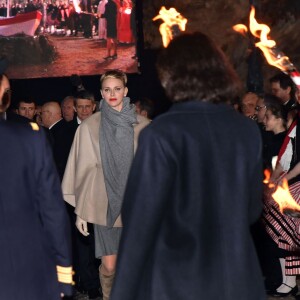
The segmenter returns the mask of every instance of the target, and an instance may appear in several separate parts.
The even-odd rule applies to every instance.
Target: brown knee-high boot
[[[103,300],[109,300],[109,298],[111,290],[112,287],[115,274],[109,275],[102,274],[101,269],[101,265],[99,268],[100,282],[102,289],[103,296]]]

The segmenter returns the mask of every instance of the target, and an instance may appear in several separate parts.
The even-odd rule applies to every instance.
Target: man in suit
[[[67,161],[69,153],[72,143],[73,137],[71,133],[71,130],[66,121],[62,118],[62,114],[60,106],[58,102],[51,101],[53,102],[48,102],[43,105],[42,110],[42,122],[45,127],[49,129],[52,140],[53,155],[57,168],[60,178],[62,179]]]
[[[91,92],[87,90],[83,90],[83,91],[78,92],[75,98],[74,107],[75,111],[77,114],[77,119],[76,119],[78,126],[83,121],[93,114],[96,108],[96,105],[94,96]]]
[[[0,276],[1,280],[0,299],[15,300],[29,299],[34,300],[56,300],[63,296],[72,294],[72,283],[71,250],[70,231],[58,176],[49,147],[43,132],[36,123],[19,124],[2,120],[0,122],[0,137],[1,141],[0,152],[1,161],[0,176],[0,212],[2,223],[0,230],[0,257],[1,261]],[[8,78],[0,74],[0,114],[6,111],[10,101],[5,94],[9,87]]]
[[[250,224],[258,219],[262,210],[262,169],[261,154],[262,148],[259,130],[255,123],[237,112],[228,104],[238,93],[238,78],[222,51],[206,35],[199,33],[178,35],[162,52],[157,64],[162,85],[173,104],[168,112],[154,119],[151,124],[141,132],[139,143],[128,180],[122,210],[123,229],[118,257],[116,276],[110,300],[160,300],[181,299],[188,300],[203,299],[226,300],[240,299],[247,300],[265,300],[265,295],[262,275],[250,231]]]
[[[296,89],[295,85],[292,80],[289,76],[281,72],[272,77],[270,80],[272,94],[280,99],[285,108],[286,112],[288,112],[296,106],[296,92],[295,94]]]
[[[75,278],[76,284],[75,288],[80,292],[89,294],[89,299],[94,299],[100,297],[100,286],[98,270],[100,260],[95,258],[95,251],[94,232],[92,224],[88,224],[90,235],[86,237],[81,234],[77,229],[75,225],[76,219],[76,215],[72,206],[66,203],[72,224],[73,234],[73,242],[75,247],[74,252],[74,260]],[[78,92],[74,100],[74,109],[77,114],[74,117],[72,121],[68,123],[71,129],[72,140],[77,129],[83,121],[92,115],[96,107],[95,101],[93,93],[86,90],[83,90]]]
[[[74,96],[67,96],[62,100],[61,105],[62,115],[64,119],[68,122],[72,121],[75,115],[74,106]]]

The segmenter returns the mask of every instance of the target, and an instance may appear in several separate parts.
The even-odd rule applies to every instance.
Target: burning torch
[[[276,42],[273,40],[268,38],[270,31],[270,27],[265,24],[260,24],[256,21],[255,16],[255,9],[252,5],[249,18],[249,27],[251,34],[260,40],[255,43],[256,47],[260,48],[269,64],[279,69],[286,74],[289,75],[299,90],[300,90],[300,74],[297,70],[295,66],[294,66],[286,55],[276,47]],[[246,26],[242,24],[238,24],[233,27],[234,30],[238,31],[237,28],[241,27],[244,32],[248,30]]]
[[[180,32],[185,31],[187,20],[187,19],[182,16],[181,15],[175,8],[171,8],[168,10],[163,6],[162,6],[159,12],[159,14],[152,19],[154,21],[160,19],[161,19],[165,22],[160,25],[159,29],[161,36],[162,34],[163,47],[167,47],[171,40],[180,33]]]
[[[276,42],[268,37],[270,31],[270,27],[265,24],[261,24],[256,21],[255,16],[255,9],[252,5],[249,17],[249,27],[251,34],[255,37],[259,39],[259,41],[255,43],[256,47],[260,48],[269,64],[279,69],[286,74],[289,75],[297,87],[299,92],[300,88],[300,74],[287,56],[281,51],[276,47]],[[287,179],[283,177],[282,183],[277,186],[275,191],[272,195],[273,199],[278,203],[281,213],[295,218],[300,218],[300,206],[295,200],[291,194],[289,190]],[[236,31],[240,32],[245,35],[248,29],[245,25],[241,24],[237,24],[232,28]],[[264,182],[271,188],[276,187],[271,183],[269,182],[270,176],[270,172],[265,172],[266,178]]]

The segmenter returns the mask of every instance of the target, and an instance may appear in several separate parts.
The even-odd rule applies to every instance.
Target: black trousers
[[[94,293],[100,289],[99,270],[100,260],[95,258],[95,249],[94,234],[93,225],[88,223],[88,230],[90,235],[86,237],[81,234],[76,227],[75,223],[76,221],[76,214],[74,213],[74,209],[70,204],[66,204],[71,223],[72,232],[73,250],[73,266],[75,273],[74,277],[75,285],[76,289],[81,292]]]

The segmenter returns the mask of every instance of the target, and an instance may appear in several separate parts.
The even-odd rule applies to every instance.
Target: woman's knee
[[[111,257],[102,257],[102,265],[101,263],[102,272],[107,275],[113,274],[115,272],[116,264],[116,257],[109,256]]]

